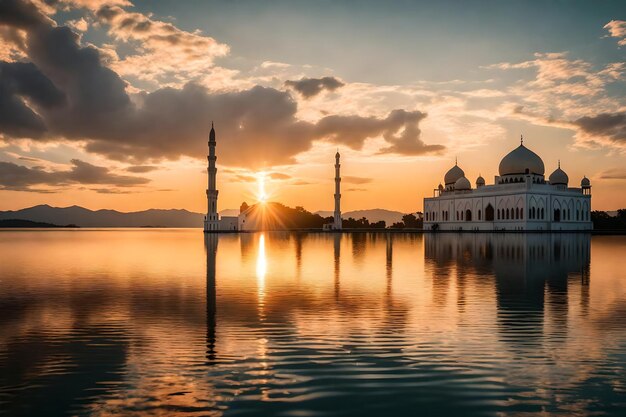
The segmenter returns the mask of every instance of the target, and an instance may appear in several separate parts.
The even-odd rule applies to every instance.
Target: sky
[[[38,204],[132,211],[153,208],[182,208],[199,212],[206,211],[206,162],[208,132],[213,121],[217,136],[219,210],[238,208],[242,202],[256,203],[263,189],[269,200],[313,210],[333,210],[334,152],[342,153],[342,211],[375,208],[412,212],[422,209],[423,198],[432,194],[456,159],[472,184],[480,174],[492,184],[502,157],[519,145],[521,134],[525,145],[543,157],[547,177],[560,162],[573,187],[586,175],[592,181],[592,209],[609,210],[626,207],[626,19],[626,4],[622,1],[587,2],[583,1],[314,1],[0,0],[0,210],[18,209]]]

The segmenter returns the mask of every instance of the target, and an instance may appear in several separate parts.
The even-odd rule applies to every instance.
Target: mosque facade
[[[569,187],[569,177],[559,164],[546,181],[544,163],[538,155],[524,145],[522,139],[520,145],[505,156],[501,161],[499,167],[499,175],[495,176],[493,184],[487,184],[482,176],[477,177],[474,189],[462,169],[456,164],[444,175],[444,185],[440,184],[433,192],[433,197],[424,198],[424,230],[470,231],[562,231],[591,230],[591,185],[589,179],[585,177],[580,181],[580,187]]]

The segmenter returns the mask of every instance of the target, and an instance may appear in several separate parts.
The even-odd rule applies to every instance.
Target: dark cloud
[[[29,1],[23,0],[2,0],[0,3],[0,24],[4,24],[22,29],[26,29],[43,24],[53,24],[48,18],[44,16],[34,4]]]
[[[43,77],[28,88],[17,89],[17,83],[0,90],[0,102],[3,106],[4,123],[0,123],[0,132],[10,137],[30,137],[43,140],[59,137],[86,143],[86,150],[104,155],[111,159],[141,164],[149,160],[176,159],[182,156],[204,158],[207,151],[206,137],[212,120],[216,122],[219,163],[227,165],[257,169],[262,167],[294,163],[294,156],[309,149],[315,140],[325,140],[360,149],[366,139],[382,135],[391,146],[383,151],[415,155],[441,151],[441,145],[425,145],[420,138],[419,122],[425,117],[425,113],[394,110],[386,118],[328,115],[315,124],[297,119],[297,104],[288,92],[257,86],[247,90],[223,93],[214,93],[197,84],[190,83],[179,89],[163,88],[150,93],[141,93],[131,98],[126,91],[126,83],[103,63],[99,51],[93,47],[80,47],[78,36],[66,27],[58,27],[25,1],[3,0],[0,24],[23,28],[28,32],[25,50],[30,60],[30,77],[36,80],[36,73]],[[325,77],[321,88],[337,88],[331,77]],[[25,105],[24,96],[33,109]],[[132,22],[134,31],[141,29]]]
[[[432,153],[440,153],[446,148],[442,145],[426,145],[421,139],[421,131],[419,128],[419,122],[424,119],[427,115],[419,111],[409,112],[402,110],[393,110],[385,121],[393,128],[384,130],[383,138],[392,145],[382,149],[380,153],[391,153],[407,155],[420,155]],[[404,128],[401,132],[398,126],[403,126]]]
[[[50,108],[62,104],[65,98],[62,92],[57,89],[32,63],[14,63],[0,62],[0,131],[15,137],[39,137],[48,130],[41,116],[34,111],[26,102],[27,99],[32,105],[44,108]]]
[[[141,185],[148,183],[149,179],[139,177],[119,175],[112,173],[108,168],[93,165],[77,159],[73,159],[71,169],[63,171],[46,171],[41,167],[35,167],[31,168],[8,162],[0,162],[0,189],[22,191],[34,191],[31,187],[36,185],[63,186],[73,184],[86,184],[111,185],[119,187],[129,187]]]
[[[352,176],[343,176],[342,178],[342,182],[353,184],[364,184],[369,183],[373,181],[373,178],[362,177]]]
[[[626,141],[626,112],[620,113],[603,113],[593,116],[586,116],[578,119],[573,123],[577,126],[585,133],[591,136],[598,136],[609,139],[612,142],[624,144]]]
[[[136,166],[131,166],[127,168],[126,167],[126,171],[134,173],[145,173],[157,170],[160,167],[149,165],[134,165]]]
[[[336,78],[332,77],[325,77],[321,78],[302,78],[299,80],[289,80],[285,82],[285,86],[293,88],[305,98],[310,98],[320,93],[322,90],[333,91],[345,85],[345,84]]]
[[[359,149],[367,138],[382,136],[392,146],[382,149],[381,153],[393,153],[409,155],[420,155],[440,152],[446,148],[441,145],[426,145],[421,139],[421,132],[418,126],[420,121],[428,115],[419,111],[409,111],[398,109],[393,111],[385,118],[334,115],[325,117],[318,122],[316,129],[319,136],[332,138],[336,142],[345,144],[355,149]]]

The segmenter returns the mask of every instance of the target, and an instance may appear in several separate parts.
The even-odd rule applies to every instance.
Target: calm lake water
[[[0,415],[65,415],[332,416],[479,415],[626,415],[626,236],[487,234],[257,234],[205,236],[199,230],[108,230],[0,231]]]

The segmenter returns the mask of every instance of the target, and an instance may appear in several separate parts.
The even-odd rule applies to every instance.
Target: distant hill
[[[78,206],[72,206],[63,208],[46,205],[39,205],[33,207],[12,211],[0,211],[0,220],[27,220],[33,222],[47,223],[53,225],[75,225],[79,227],[182,227],[201,228],[205,214],[192,212],[182,209],[155,209],[133,212],[122,212],[114,210],[91,210]],[[341,215],[345,219],[351,217],[357,219],[364,217],[373,223],[383,220],[389,226],[396,222],[400,222],[404,213],[382,209],[347,211]],[[239,209],[225,209],[219,212],[221,216],[235,216],[239,215]],[[332,211],[321,211],[314,213],[322,217],[332,217]],[[30,227],[46,227],[44,226],[26,226]]]
[[[222,216],[231,216],[235,217],[239,215],[240,214],[240,210],[238,209],[226,209],[219,211],[219,215]]]
[[[41,222],[37,222],[28,220],[14,219],[4,219],[0,221],[0,228],[65,228],[70,228],[77,227],[74,225],[61,226],[54,224]]]
[[[40,205],[14,211],[0,211],[0,220],[25,220],[61,225],[72,224],[82,227],[201,227],[205,216],[201,213],[196,213],[178,209],[163,210],[157,209],[125,213],[114,210],[99,210],[95,211],[76,206],[62,208],[45,205]]]
[[[394,223],[402,221],[402,217],[405,213],[383,209],[370,209],[368,210],[356,210],[342,213],[342,218],[346,219],[350,217],[357,219],[364,217],[368,219],[371,224],[383,220],[389,226]],[[318,211],[314,214],[318,214],[323,217],[333,217],[333,211]]]

